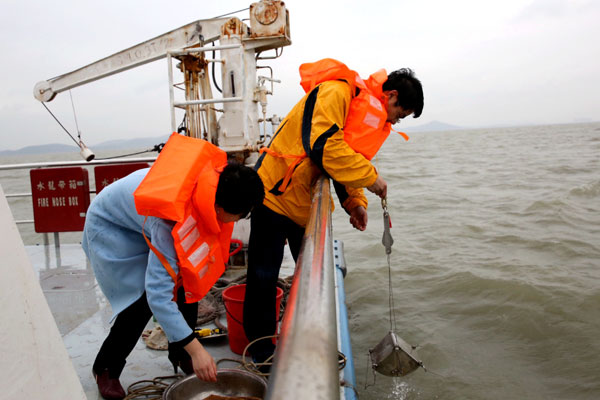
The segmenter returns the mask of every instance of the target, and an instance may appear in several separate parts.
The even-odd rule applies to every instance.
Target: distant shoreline
[[[399,130],[409,133],[434,132],[464,130],[491,129],[501,129],[534,126],[578,125],[599,123],[598,121],[552,124],[534,124],[489,126],[467,127],[453,125],[438,121],[433,121],[419,126],[405,127],[399,124]],[[117,151],[121,152],[151,149],[156,145],[166,142],[169,135],[163,136],[116,140],[112,140],[89,146],[93,151]],[[79,148],[73,145],[52,143],[48,144],[27,146],[16,150],[0,150],[0,157],[6,157],[22,155],[36,155],[79,152]]]
[[[166,142],[168,135],[157,137],[151,137],[117,140],[113,140],[89,146],[94,152],[119,151],[120,153],[130,151],[140,151],[152,149],[156,145]],[[15,150],[0,150],[0,156],[5,157],[24,155],[36,155],[66,153],[77,153],[80,151],[78,146],[53,143],[49,144],[28,146]]]

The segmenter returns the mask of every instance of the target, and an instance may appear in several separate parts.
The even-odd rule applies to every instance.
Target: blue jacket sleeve
[[[190,336],[193,332],[185,320],[174,300],[173,293],[175,283],[155,254],[150,250],[145,280],[145,287],[148,303],[155,317],[165,332],[169,342],[177,342]],[[173,223],[159,218],[149,218],[147,222],[152,224],[149,229],[153,246],[164,255],[175,272],[178,273],[177,259],[171,234]]]

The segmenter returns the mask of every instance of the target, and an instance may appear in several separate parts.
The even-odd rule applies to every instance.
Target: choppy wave
[[[600,180],[587,184],[584,184],[578,187],[574,188],[570,190],[569,194],[574,196],[588,198],[595,198],[600,197]]]
[[[388,184],[388,205],[393,223],[392,234],[395,240],[390,260],[397,335],[415,346],[430,373],[420,370],[404,378],[373,377],[368,366],[368,351],[390,330],[387,257],[381,244],[382,214],[379,200],[369,193],[369,227],[364,233],[352,229],[339,205],[333,216],[333,236],[344,241],[348,271],[346,285],[358,389],[361,399],[600,399],[600,317],[600,189],[599,124],[574,125],[418,133],[412,134],[408,143],[392,135],[374,162]],[[29,192],[28,176],[5,171],[0,177],[5,192]],[[11,199],[16,219],[32,219],[29,200]],[[31,228],[18,227],[34,243],[40,239]],[[71,237],[63,240],[79,241],[79,232]]]
[[[599,124],[582,125],[538,127],[414,134],[406,145],[399,141],[386,144],[377,161],[379,170],[389,183],[388,204],[393,223],[392,234],[396,240],[392,254],[392,275],[397,333],[415,346],[431,373],[419,371],[405,378],[390,379],[378,375],[375,386],[363,387],[374,380],[366,364],[366,354],[390,328],[387,264],[381,244],[381,210],[377,200],[371,195],[368,232],[353,232],[342,213],[334,215],[334,234],[345,242],[349,274],[346,280],[360,399],[600,399],[599,360],[600,304],[600,161],[597,148]]]

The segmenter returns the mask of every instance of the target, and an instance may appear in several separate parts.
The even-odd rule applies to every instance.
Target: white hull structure
[[[84,391],[68,355],[56,324],[33,269],[3,192],[0,186],[0,225],[2,229],[2,240],[0,240],[0,254],[2,254],[2,276],[0,289],[2,317],[3,321],[0,338],[1,353],[0,362],[2,399],[86,399]]]

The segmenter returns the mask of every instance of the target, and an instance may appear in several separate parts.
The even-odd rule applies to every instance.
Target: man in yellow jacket
[[[243,319],[245,332],[250,341],[273,334],[276,329],[275,309],[276,285],[283,256],[284,244],[288,241],[293,257],[297,259],[305,227],[308,221],[311,202],[310,190],[317,177],[324,174],[332,179],[336,192],[344,210],[350,215],[350,222],[356,229],[365,230],[367,223],[367,202],[362,187],[383,198],[387,195],[387,183],[379,175],[371,162],[344,139],[344,130],[350,111],[357,108],[350,105],[360,89],[354,86],[350,79],[342,75],[341,79],[329,79],[311,87],[307,94],[299,101],[281,123],[268,146],[257,162],[255,167],[264,183],[265,197],[263,205],[252,212],[251,229],[249,244],[249,261]],[[423,93],[421,84],[410,69],[402,69],[389,74],[379,85],[377,93],[388,127],[411,114],[416,118],[420,116],[423,108]],[[255,362],[262,362],[273,354],[274,346],[270,340],[261,340],[251,346],[250,351]]]

